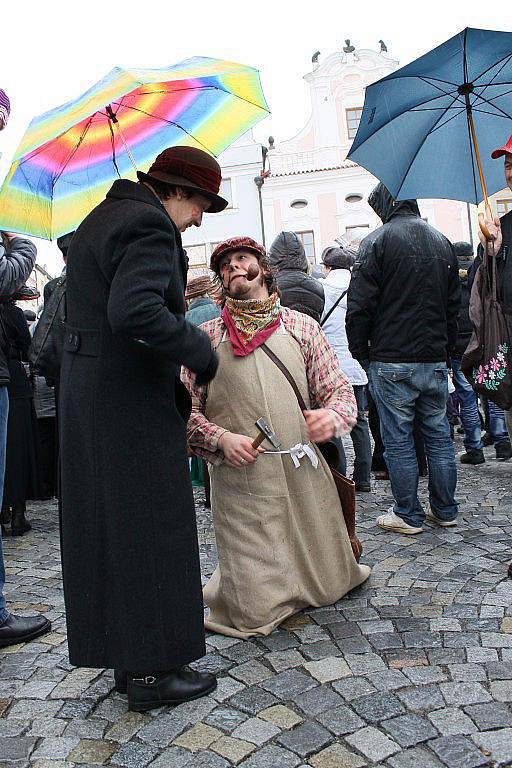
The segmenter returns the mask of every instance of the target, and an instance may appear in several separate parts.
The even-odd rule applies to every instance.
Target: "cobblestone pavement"
[[[465,768],[512,765],[512,581],[506,578],[507,563],[512,559],[512,462],[498,464],[489,448],[485,466],[461,469],[458,493],[463,515],[458,528],[445,530],[430,526],[418,537],[397,536],[376,529],[374,519],[391,501],[388,483],[375,483],[374,493],[359,496],[359,531],[365,547],[364,561],[375,567],[370,580],[334,606],[306,611],[296,616],[268,638],[242,642],[215,634],[208,637],[208,655],[197,665],[220,675],[216,693],[196,702],[147,714],[127,713],[126,698],[113,692],[112,671],[72,668],[67,661],[63,599],[58,550],[57,510],[55,503],[36,503],[28,510],[35,526],[30,535],[5,542],[10,606],[21,613],[43,612],[53,620],[53,633],[36,642],[0,651],[0,766],[46,768],[101,765],[162,768],[226,768],[235,764],[244,768],[358,768],[368,766],[399,768]],[[212,525],[197,491],[198,513],[204,578],[211,573],[216,559]]]

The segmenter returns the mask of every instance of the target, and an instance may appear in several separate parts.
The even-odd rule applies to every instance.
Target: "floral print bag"
[[[470,317],[473,324],[473,334],[462,360],[462,369],[465,376],[472,384],[475,390],[494,402],[501,408],[505,410],[512,408],[512,355],[511,349],[512,333],[512,316],[499,301],[497,294],[496,260],[494,255],[485,254],[482,264],[477,273],[470,298]]]

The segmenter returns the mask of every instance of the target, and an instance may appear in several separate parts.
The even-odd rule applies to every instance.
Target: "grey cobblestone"
[[[43,768],[85,768],[95,762],[132,768],[225,768],[237,764],[247,768],[469,768],[512,761],[512,582],[505,578],[512,527],[512,495],[509,490],[510,463],[497,464],[489,448],[488,460],[475,488],[475,469],[461,467],[459,486],[462,518],[456,531],[427,527],[421,537],[397,537],[375,527],[375,518],[389,502],[389,484],[376,482],[373,493],[358,498],[359,532],[365,548],[364,561],[376,566],[371,579],[333,606],[306,610],[267,637],[243,641],[208,633],[208,655],[195,666],[219,673],[218,689],[210,696],[170,710],[164,708],[141,715],[127,712],[126,697],[113,692],[112,671],[75,669],[67,659],[64,609],[59,567],[56,504],[35,502],[28,509],[34,528],[25,538],[5,540],[5,555],[9,570],[8,596],[15,611],[50,615],[54,624],[51,635],[21,648],[0,651],[0,768]],[[217,564],[210,516],[202,504],[203,490],[195,490],[204,581]],[[191,727],[198,727],[193,736],[178,743]],[[421,481],[420,498],[426,499],[426,483]]]

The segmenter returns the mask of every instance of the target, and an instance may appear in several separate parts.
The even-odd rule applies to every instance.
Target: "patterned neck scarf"
[[[265,299],[259,300],[239,300],[228,297],[221,314],[230,336],[234,354],[238,356],[245,356],[263,343],[279,326],[280,304],[277,292]]]

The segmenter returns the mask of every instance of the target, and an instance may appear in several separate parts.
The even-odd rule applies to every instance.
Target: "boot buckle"
[[[140,678],[132,678],[134,683],[135,682],[140,682],[145,684],[146,685],[152,685],[156,683],[156,677],[151,675]]]

